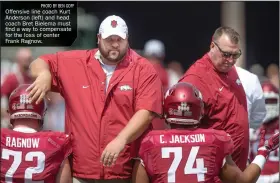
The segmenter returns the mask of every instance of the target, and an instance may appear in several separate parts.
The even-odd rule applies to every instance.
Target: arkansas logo
[[[118,25],[116,20],[112,20],[111,22],[111,26],[114,28],[116,28],[117,24]]]

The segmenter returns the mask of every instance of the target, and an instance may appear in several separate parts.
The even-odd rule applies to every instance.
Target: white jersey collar
[[[33,133],[37,132],[37,131],[31,128],[27,127],[17,127],[12,130],[14,131],[26,133]]]

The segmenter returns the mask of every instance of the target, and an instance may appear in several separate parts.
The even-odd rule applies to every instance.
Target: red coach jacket
[[[228,73],[221,73],[216,70],[212,63],[207,53],[202,58],[196,61],[186,72],[179,82],[190,82],[200,90],[202,94],[205,107],[205,112],[201,122],[201,127],[226,131],[231,137],[234,143],[234,148],[232,156],[233,159],[239,168],[243,171],[246,167],[249,148],[249,126],[247,108],[246,95],[241,82],[234,66],[232,68]]]
[[[106,92],[105,84],[106,78],[99,61],[95,57],[96,49],[91,50],[79,50],[60,52],[53,54],[44,55],[40,57],[48,63],[52,76],[52,91],[59,91],[64,98],[66,105],[66,133],[73,133],[73,174],[75,177],[91,179],[125,179],[131,177],[132,167],[131,159],[135,156],[135,150],[133,144],[128,144],[119,156],[115,166],[111,167],[104,167],[100,162],[100,158],[103,151],[107,144],[117,136],[119,132],[123,129],[137,110],[144,109],[160,114],[162,113],[162,98],[163,98],[161,81],[153,67],[148,61],[130,49],[122,62],[118,64],[111,79]]]

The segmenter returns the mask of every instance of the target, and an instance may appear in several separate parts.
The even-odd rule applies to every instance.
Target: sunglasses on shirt
[[[215,45],[216,45],[219,50],[224,58],[231,58],[232,57],[234,59],[238,59],[241,55],[242,54],[240,49],[238,52],[239,53],[232,53],[224,51],[219,47],[217,43],[213,42],[214,44]]]

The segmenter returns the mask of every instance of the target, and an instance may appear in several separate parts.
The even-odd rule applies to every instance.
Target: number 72
[[[197,174],[197,181],[200,182],[205,181],[205,177],[204,174],[207,173],[207,168],[204,167],[204,162],[203,158],[198,158],[197,160],[196,157],[199,150],[199,146],[195,146],[193,147],[192,147],[189,155],[184,169],[184,173],[185,175],[190,174]],[[171,183],[176,182],[175,179],[176,171],[182,159],[182,147],[163,147],[161,150],[162,158],[170,158],[170,153],[174,153],[174,159],[168,171],[168,182]],[[193,168],[193,166],[196,159],[196,162],[196,168]]]
[[[6,183],[13,183],[12,178],[14,174],[20,165],[22,161],[22,152],[20,151],[15,151],[6,149],[2,149],[2,159],[9,160],[10,156],[14,156],[14,160],[11,166],[7,172],[6,171],[5,179]],[[43,152],[37,151],[35,152],[28,152],[25,157],[25,161],[33,161],[34,156],[35,157],[39,158],[38,159],[37,167],[31,167],[26,169],[25,172],[24,179],[27,180],[32,180],[32,174],[36,173],[40,173],[44,171],[45,161],[45,155]],[[33,183],[42,183],[45,181],[33,181]],[[2,165],[3,167],[3,162]]]

